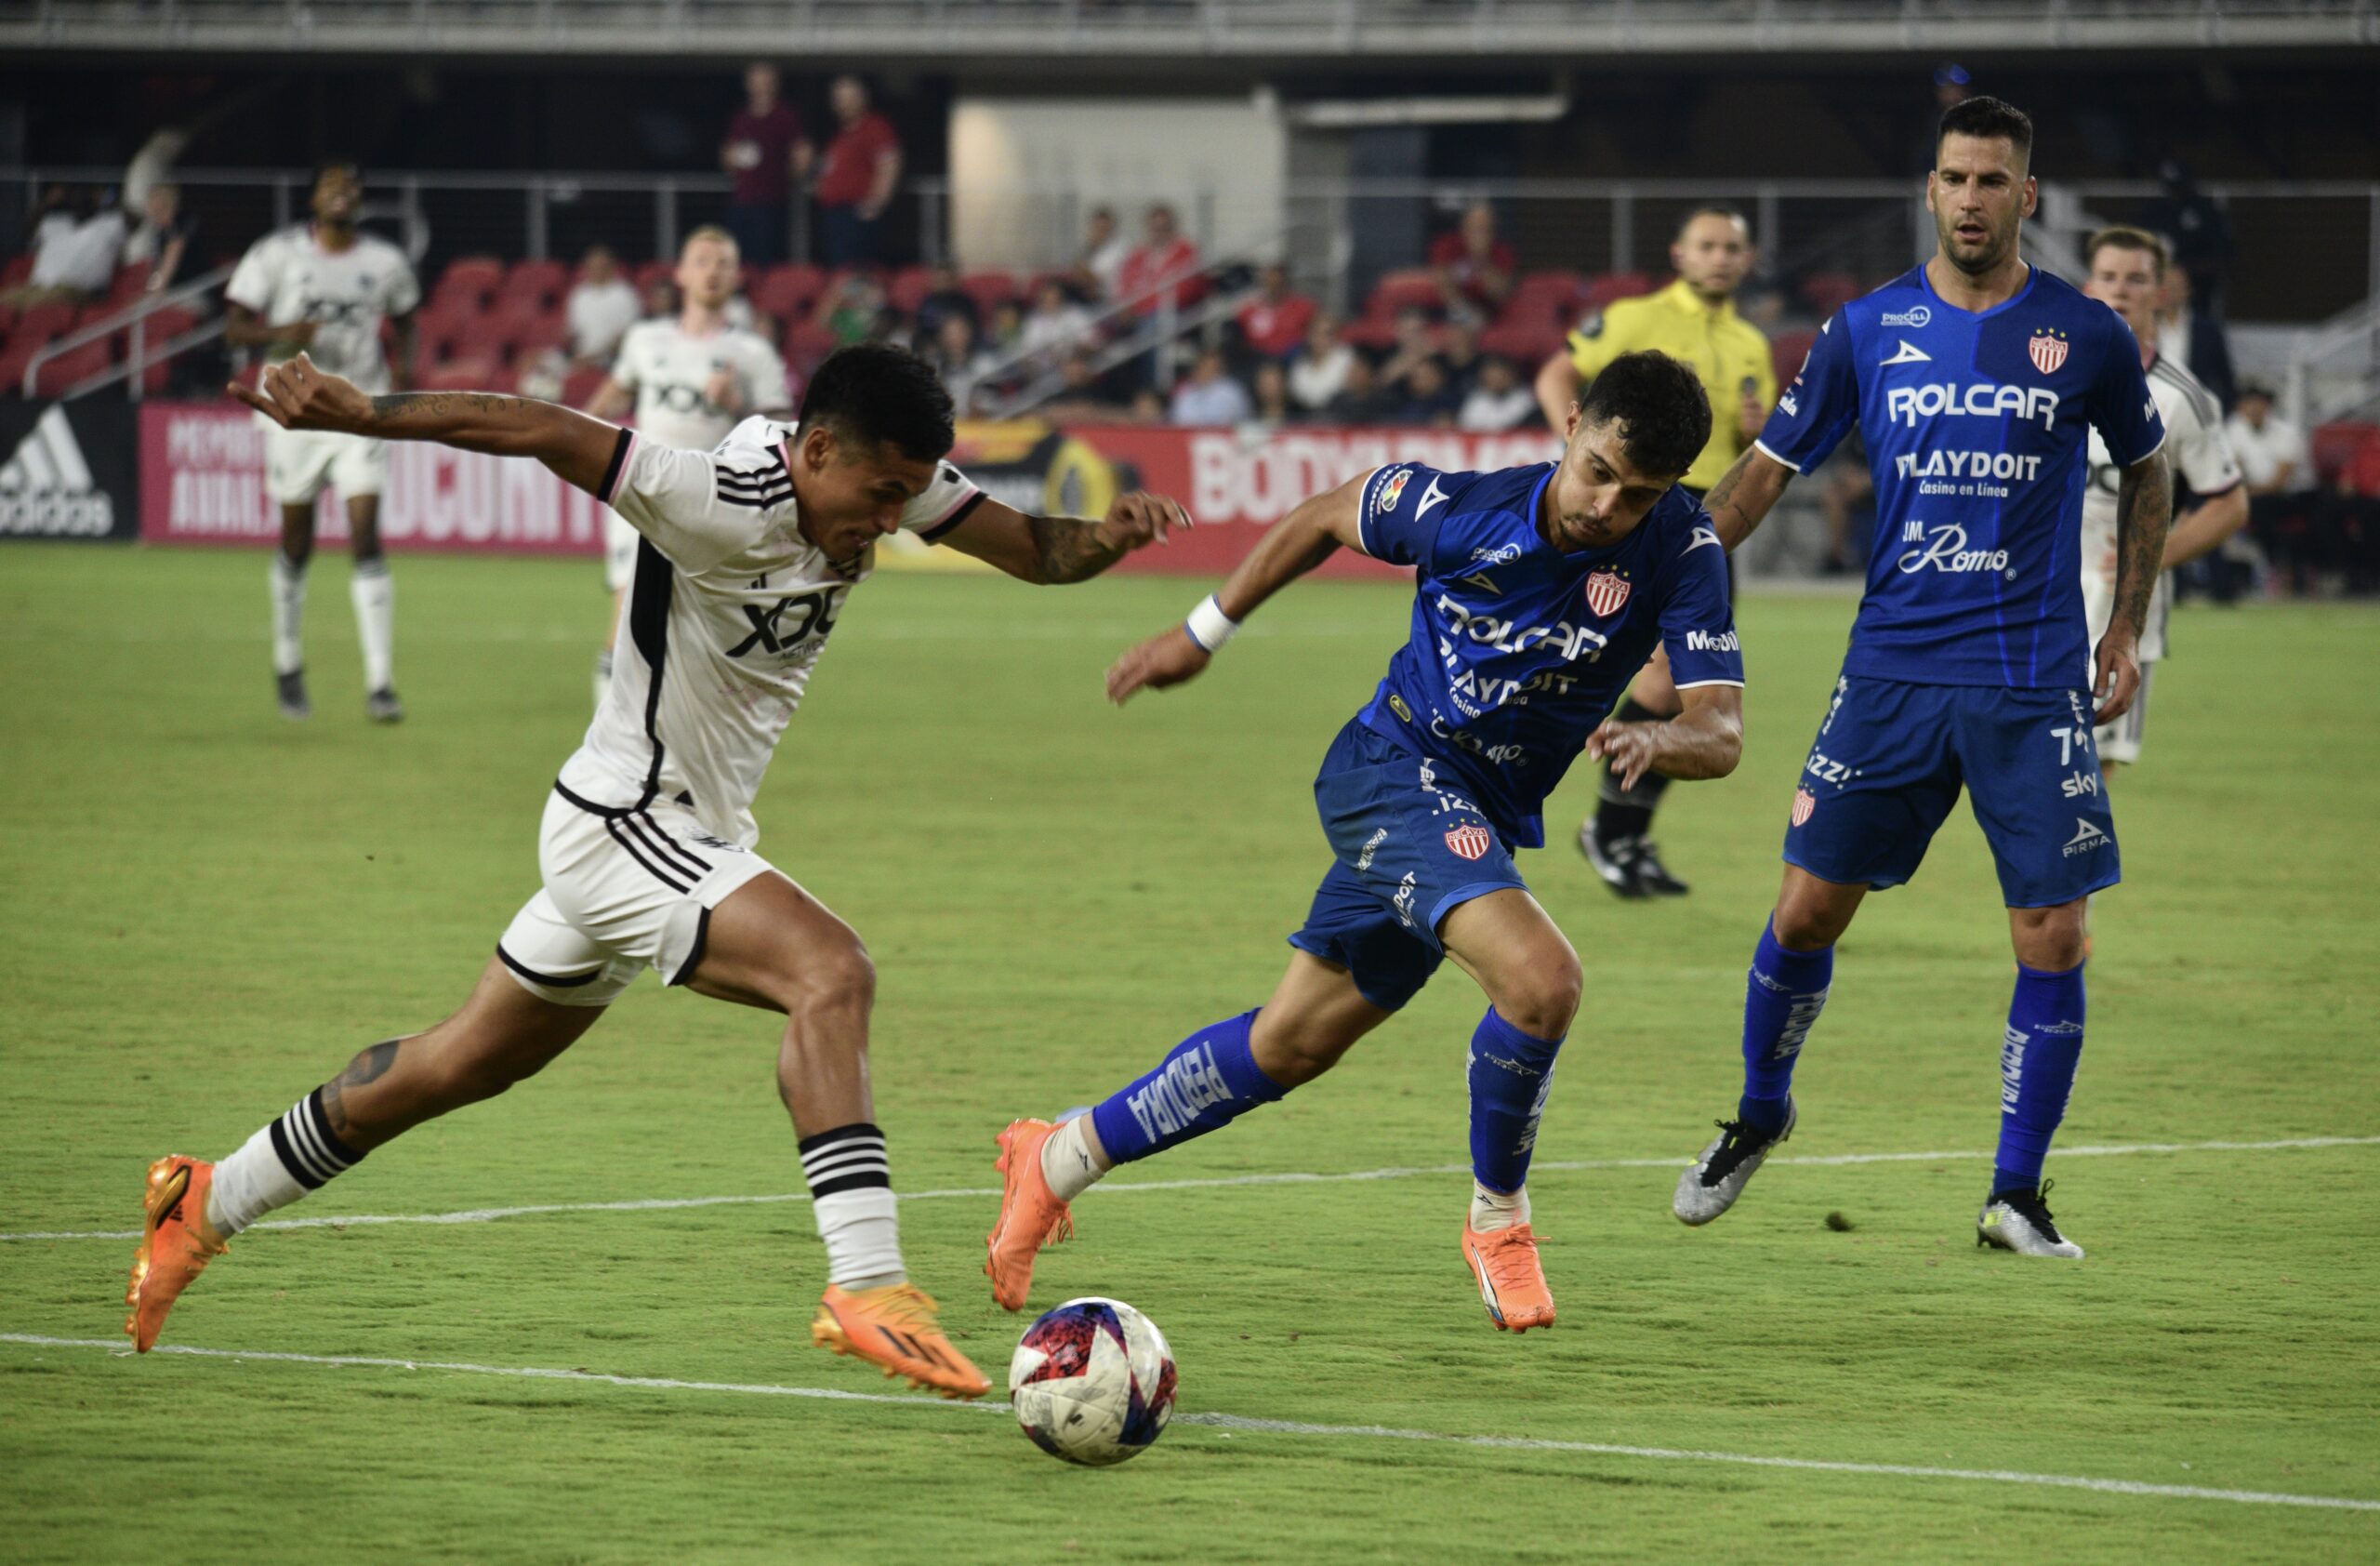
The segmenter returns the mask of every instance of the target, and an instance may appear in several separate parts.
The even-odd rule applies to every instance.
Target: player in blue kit
[[[1560,461],[1482,474],[1392,464],[1301,504],[1186,621],[1129,651],[1107,674],[1113,700],[1194,678],[1249,613],[1342,546],[1418,571],[1410,633],[1370,701],[1329,746],[1314,790],[1333,854],[1281,982],[1263,1007],[1195,1030],[1151,1071],[1062,1126],[1020,1119],[999,1135],[1005,1195],[985,1263],[998,1304],[1013,1311],[1026,1303],[1037,1250],[1070,1231],[1069,1202],[1107,1170],[1205,1134],[1318,1076],[1409,1001],[1448,955],[1478,982],[1492,1002],[1471,1039],[1468,1075],[1474,1189],[1461,1246],[1494,1324],[1514,1331],[1552,1324],[1554,1307],[1539,1262],[1525,1181],[1554,1063],[1580,999],[1581,969],[1572,947],[1522,883],[1512,852],[1542,845],[1541,803],[1577,757],[1605,758],[1631,784],[1653,768],[1678,779],[1725,776],[1739,757],[1741,666],[1719,537],[1677,482],[1709,437],[1710,405],[1691,368],[1655,352],[1618,357],[1569,411]],[[1613,723],[1607,714],[1657,644],[1667,647],[1685,710],[1665,723]]]
[[[2091,730],[2125,711],[2139,686],[2136,644],[2158,573],[2172,501],[2162,425],[2131,331],[2110,309],[2019,258],[2018,231],[2036,205],[2030,120],[2004,102],[1978,97],[1944,114],[1926,197],[1939,242],[1928,263],[1841,310],[1828,324],[1757,443],[1709,493],[1710,515],[1730,549],[1758,525],[1792,477],[1816,469],[1858,421],[1875,481],[1877,535],[1845,661],[1791,806],[1783,885],[1749,973],[1742,1042],[1746,1075],[1738,1111],[1678,1183],[1673,1211],[1691,1226],[1720,1216],[1794,1122],[1792,1070],[1830,991],[1833,948],[1868,892],[1908,882],[1964,785],[1996,859],[2018,968],[2002,1055],[2002,1123],[1992,1186],[1978,1219],[1978,1241],[2029,1255],[2080,1257],[2045,1206],[2042,1163],[2064,1112],[2084,1036],[2084,900],[2121,878],[2113,819],[2098,783]],[[2121,475],[2114,614],[2092,661],[2078,577],[2089,431],[2096,428]]]

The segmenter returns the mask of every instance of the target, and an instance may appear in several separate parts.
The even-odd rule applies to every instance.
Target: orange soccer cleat
[[[204,1214],[214,1165],[177,1154],[153,1161],[147,1174],[145,1230],[131,1267],[126,1295],[128,1313],[124,1331],[134,1338],[137,1350],[145,1354],[154,1346],[166,1315],[180,1293],[227,1245],[209,1227]]]
[[[992,1279],[995,1299],[1005,1310],[1017,1311],[1027,1302],[1037,1252],[1045,1245],[1059,1242],[1071,1235],[1070,1208],[1052,1192],[1042,1171],[1042,1148],[1058,1127],[1049,1122],[1022,1118],[1011,1123],[996,1139],[1002,1151],[994,1166],[1005,1175],[1001,1207],[994,1228],[987,1237],[986,1275]]]
[[[1555,1308],[1540,1263],[1537,1240],[1529,1225],[1522,1224],[1499,1231],[1482,1232],[1465,1228],[1461,1252],[1476,1279],[1487,1312],[1498,1329],[1517,1332],[1554,1324]]]
[[[830,1285],[825,1293],[812,1328],[813,1342],[840,1355],[853,1355],[881,1366],[886,1377],[906,1376],[913,1385],[952,1399],[974,1399],[989,1391],[989,1380],[953,1347],[938,1326],[935,1302],[913,1284],[906,1283],[853,1292]]]

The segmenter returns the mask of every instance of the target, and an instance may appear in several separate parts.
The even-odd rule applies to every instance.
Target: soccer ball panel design
[[[1025,1332],[1012,1358],[1010,1372],[1011,1405],[1025,1433],[1042,1449],[1069,1462],[1103,1466],[1126,1460],[1153,1444],[1170,1418],[1175,1396],[1176,1370],[1164,1335],[1144,1315],[1120,1301],[1093,1296],[1065,1302],[1040,1317]]]

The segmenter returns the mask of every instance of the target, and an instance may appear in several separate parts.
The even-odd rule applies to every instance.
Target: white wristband
[[[1218,650],[1236,633],[1239,625],[1225,615],[1216,595],[1210,594],[1197,604],[1184,621],[1183,629],[1192,641],[1210,655]]]

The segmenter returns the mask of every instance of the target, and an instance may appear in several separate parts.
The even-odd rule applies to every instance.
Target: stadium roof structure
[[[2380,0],[0,0],[0,49],[87,54],[237,53],[245,55],[655,56],[692,60],[787,53],[944,63],[969,58],[1514,60],[1569,54],[1708,57],[1717,54],[1905,55],[1913,52],[2031,54],[2077,51],[2299,49],[2380,46]]]

